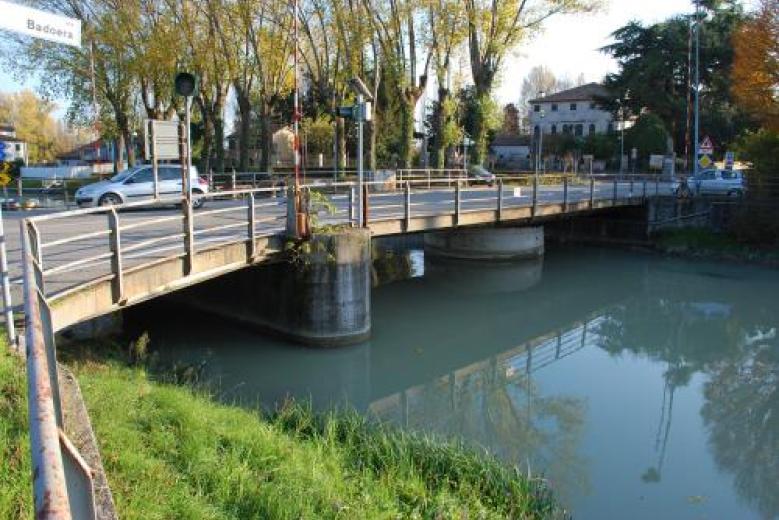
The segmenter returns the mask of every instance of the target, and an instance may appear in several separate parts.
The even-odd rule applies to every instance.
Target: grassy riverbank
[[[765,247],[759,248],[752,244],[742,242],[727,233],[719,233],[703,228],[665,230],[656,237],[655,246],[661,252],[680,256],[705,259],[747,262],[775,266],[779,266],[779,247]]]
[[[68,362],[78,377],[90,413],[120,517],[125,519],[320,518],[547,518],[555,515],[555,503],[542,482],[525,477],[490,458],[462,447],[371,426],[357,416],[316,416],[299,407],[291,407],[270,419],[237,407],[215,403],[206,395],[182,386],[154,382],[143,368],[132,367],[117,359],[80,357]],[[27,442],[24,375],[22,362],[5,353],[0,354],[1,408],[0,518],[30,517],[29,452]]]

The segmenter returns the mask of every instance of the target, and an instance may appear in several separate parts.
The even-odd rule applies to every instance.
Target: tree
[[[761,7],[756,16],[744,22],[734,35],[732,39],[735,57],[731,75],[732,81],[732,92],[737,102],[754,117],[768,128],[779,131],[779,0],[761,0]]]
[[[28,159],[30,163],[43,163],[53,161],[58,153],[64,150],[65,142],[65,136],[52,114],[56,107],[53,103],[38,97],[30,90],[24,90],[17,93],[8,94],[0,93],[0,122],[8,123],[14,126],[18,138],[28,144]]]
[[[691,98],[692,78],[690,74],[690,60],[693,16],[677,16],[648,26],[633,21],[613,33],[616,42],[601,49],[619,62],[619,72],[608,75],[604,84],[613,94],[610,99],[601,100],[604,106],[616,112],[619,108],[615,100],[621,98],[629,91],[630,99],[626,106],[631,113],[639,114],[644,107],[661,118],[673,138],[675,151],[692,153],[692,143],[688,141],[691,131],[688,109]],[[746,129],[750,127],[750,122],[734,105],[730,93],[729,76],[733,58],[731,43],[732,37],[744,16],[740,4],[735,1],[710,0],[704,3],[705,16],[701,23],[700,75],[701,79],[701,127],[703,133],[711,136],[716,145],[724,148]]]
[[[557,14],[592,11],[600,4],[598,0],[465,0],[465,6],[468,29],[468,40],[471,71],[475,89],[474,124],[472,136],[475,142],[474,161],[482,164],[486,157],[488,132],[487,117],[488,106],[491,102],[491,95],[506,54],[530,37],[540,29],[544,21]]]
[[[625,136],[626,148],[637,148],[639,161],[648,165],[649,156],[653,154],[664,154],[667,152],[668,134],[662,119],[652,113],[647,113],[640,116],[633,127],[626,131]]]

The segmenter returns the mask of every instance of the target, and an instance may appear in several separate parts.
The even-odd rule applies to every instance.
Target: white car
[[[737,170],[730,170],[708,169],[699,172],[688,180],[690,187],[695,193],[703,195],[718,195],[732,197],[739,197],[743,195],[746,189],[743,173]]]
[[[76,191],[75,198],[79,207],[109,206],[138,201],[152,200],[154,193],[153,171],[151,165],[141,165],[121,172],[109,179],[83,186]],[[182,194],[182,185],[181,166],[174,164],[166,164],[158,166],[158,188],[160,197],[173,197]],[[193,196],[208,193],[208,182],[198,176],[197,168],[193,166],[190,175]],[[204,202],[203,197],[193,197],[193,208],[200,208]]]

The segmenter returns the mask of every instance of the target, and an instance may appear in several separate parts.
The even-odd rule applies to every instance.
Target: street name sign
[[[2,15],[0,19],[0,28],[29,36],[77,47],[81,47],[81,20],[51,13],[10,2],[4,0],[0,0],[0,11]]]

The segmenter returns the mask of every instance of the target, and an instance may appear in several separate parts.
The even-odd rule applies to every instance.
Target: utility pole
[[[700,139],[700,35],[701,19],[700,0],[695,0],[696,9],[695,14],[695,43],[696,47],[695,52],[695,106],[694,108],[695,116],[694,134],[695,144],[694,169],[693,170],[695,176],[699,171]]]

